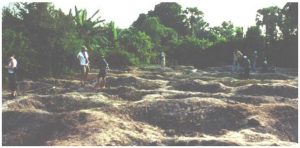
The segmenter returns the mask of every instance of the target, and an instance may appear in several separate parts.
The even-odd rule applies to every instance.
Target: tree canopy
[[[47,76],[59,76],[67,72],[72,72],[77,71],[78,62],[76,56],[82,45],[88,46],[93,68],[96,63],[99,55],[105,55],[112,66],[122,66],[148,64],[153,64],[157,63],[157,57],[161,51],[167,52],[167,64],[176,64],[191,65],[199,67],[203,67],[230,64],[232,60],[232,52],[236,47],[246,54],[250,54],[249,50],[258,50],[260,54],[261,58],[268,58],[271,64],[277,66],[296,67],[298,56],[298,3],[288,3],[282,8],[274,6],[257,10],[256,25],[248,28],[243,28],[235,25],[229,21],[225,21],[219,26],[211,26],[204,19],[205,14],[196,7],[183,8],[180,4],[173,2],[165,2],[157,4],[154,9],[140,15],[132,24],[129,28],[122,29],[118,28],[114,21],[106,22],[101,16],[100,10],[91,13],[91,17],[87,17],[89,12],[85,9],[78,10],[76,6],[67,14],[63,13],[60,9],[56,9],[52,3],[38,2],[32,3],[13,3],[14,5],[2,8],[2,40],[3,46],[2,53],[3,57],[2,60],[3,64],[7,64],[8,56],[11,52],[15,52],[19,63],[19,72],[22,77],[36,78]]]

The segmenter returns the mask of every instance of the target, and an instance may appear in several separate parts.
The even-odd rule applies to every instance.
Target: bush
[[[136,65],[140,64],[139,63],[139,62],[138,58],[134,55],[127,52],[123,50],[114,50],[109,52],[106,59],[109,64],[111,68],[117,68],[129,66]]]
[[[199,62],[200,58],[198,57],[201,57],[203,53],[205,48],[206,48],[211,45],[210,44],[208,41],[204,40],[200,40],[196,38],[191,37],[187,37],[183,39],[179,44],[173,51],[169,51],[169,53],[172,59],[175,59],[178,64],[185,65],[191,65],[196,66]]]

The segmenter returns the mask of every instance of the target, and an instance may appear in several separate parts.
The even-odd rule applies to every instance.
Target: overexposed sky
[[[204,20],[212,26],[219,26],[224,21],[232,21],[235,26],[240,26],[246,28],[255,24],[256,11],[259,9],[271,6],[277,6],[281,8],[286,4],[287,0],[51,0],[47,2],[53,2],[56,8],[60,8],[66,13],[68,13],[71,7],[74,13],[74,8],[75,4],[79,9],[86,8],[89,16],[91,16],[97,9],[101,10],[99,14],[101,18],[107,20],[105,22],[114,21],[116,25],[121,28],[126,28],[130,26],[138,17],[142,13],[146,13],[150,10],[153,10],[155,6],[161,2],[176,2],[181,5],[184,9],[187,7],[197,7],[200,11],[204,12]],[[7,5],[7,1],[3,4]]]

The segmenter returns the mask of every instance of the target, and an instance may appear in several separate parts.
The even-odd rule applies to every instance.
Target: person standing
[[[266,57],[265,57],[263,62],[262,71],[263,72],[268,72],[268,62]]]
[[[15,98],[17,94],[16,89],[17,86],[16,81],[16,76],[17,60],[15,58],[15,54],[11,54],[11,55],[9,59],[8,65],[4,67],[8,69],[8,74],[9,84],[9,88],[11,92],[11,97],[14,98]]]
[[[88,56],[87,48],[84,46],[82,46],[82,50],[78,53],[77,57],[80,63],[81,75],[81,86],[85,86],[85,84],[87,80],[88,74],[90,70]]]
[[[256,64],[258,56],[257,50],[256,49],[253,53],[251,63],[251,70],[252,72],[256,72]]]
[[[233,61],[232,72],[239,72],[240,70],[240,62],[243,57],[243,56],[242,52],[237,49],[235,49],[233,53]]]
[[[160,56],[161,58],[160,63],[161,61],[161,68],[164,72],[165,68],[166,62],[166,57],[164,52],[162,51]]]
[[[97,78],[97,82],[95,86],[96,89],[98,89],[101,88],[99,89],[105,88],[106,82],[106,78],[109,68],[108,62],[105,59],[103,55],[102,55],[98,66],[99,68],[99,73]]]
[[[233,60],[232,71],[233,73],[237,71],[239,67],[239,64],[236,52],[236,49],[233,53]]]
[[[241,78],[248,79],[250,75],[251,62],[250,61],[248,57],[247,56],[243,56],[242,61],[242,65],[244,69],[243,73],[241,74]]]

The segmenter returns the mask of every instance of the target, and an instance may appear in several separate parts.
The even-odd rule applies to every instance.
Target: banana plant
[[[109,39],[110,39],[112,43],[112,47],[116,49],[119,47],[119,38],[117,30],[115,26],[114,22],[110,22],[108,26],[109,28]]]
[[[74,20],[78,30],[79,35],[85,42],[86,46],[88,46],[88,48],[91,48],[95,46],[93,42],[94,41],[93,38],[99,35],[102,29],[101,24],[105,21],[103,18],[102,20],[100,16],[94,19],[94,17],[98,14],[100,10],[98,10],[95,12],[94,12],[92,16],[88,18],[87,15],[87,10],[85,9],[80,9],[79,11],[75,5],[75,13]]]

